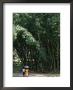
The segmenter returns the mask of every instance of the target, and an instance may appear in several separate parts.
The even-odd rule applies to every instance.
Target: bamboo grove
[[[30,71],[35,72],[47,73],[52,72],[60,72],[60,14],[58,13],[13,13],[13,61],[16,57],[16,59],[20,59],[21,63],[20,61],[20,67],[18,62],[17,65],[18,65],[20,69],[21,68],[25,65],[29,65],[30,69]],[[14,66],[17,64],[14,61],[13,64],[13,69],[18,68]]]

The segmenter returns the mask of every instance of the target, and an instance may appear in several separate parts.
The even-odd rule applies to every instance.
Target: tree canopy
[[[52,71],[57,72],[55,71],[60,72],[60,14],[58,13],[14,13],[13,16],[13,50],[16,50],[19,57],[23,65],[29,65],[31,71],[38,72],[48,72]]]

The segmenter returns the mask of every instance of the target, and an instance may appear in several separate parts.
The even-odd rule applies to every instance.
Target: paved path
[[[39,74],[35,73],[34,75],[34,73],[30,73],[29,76],[30,77],[57,77],[61,75],[58,74]],[[23,77],[22,73],[15,73],[14,72],[13,77]]]

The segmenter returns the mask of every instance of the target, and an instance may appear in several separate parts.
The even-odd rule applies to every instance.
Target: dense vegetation
[[[25,65],[29,65],[30,69],[30,71],[37,72],[44,72],[42,73],[49,72],[47,73],[52,72],[60,72],[60,14],[58,13],[14,13],[13,16],[13,53],[14,51],[13,56],[14,61],[13,66],[13,70],[15,71],[16,69],[18,70],[22,68]],[[16,63],[15,61],[16,59],[20,61]],[[19,69],[17,69],[17,68],[19,67]]]

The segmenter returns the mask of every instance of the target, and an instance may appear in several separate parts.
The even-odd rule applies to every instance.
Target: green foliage
[[[58,13],[14,13],[13,16],[13,45],[14,49],[18,50],[17,51],[17,53],[21,60],[24,65],[27,64],[29,65],[31,70],[38,71],[42,71],[42,72],[46,71],[50,72],[51,71],[60,71],[60,14]],[[34,63],[33,61],[34,59]]]

